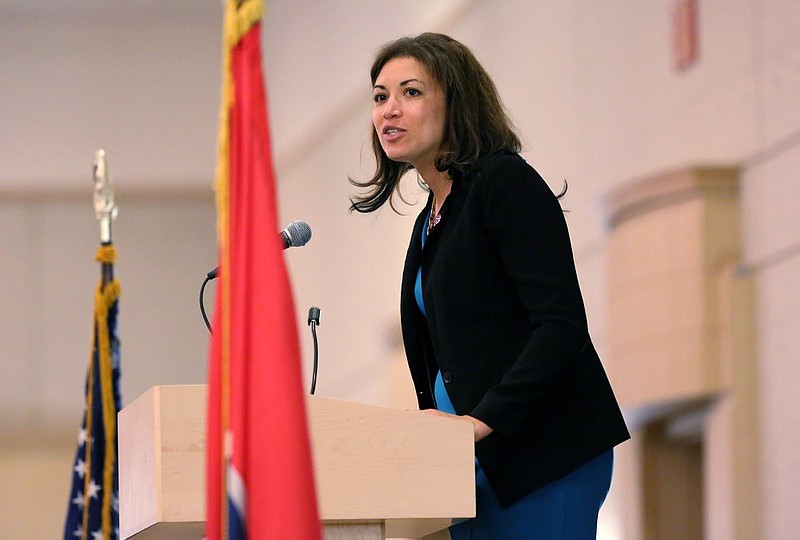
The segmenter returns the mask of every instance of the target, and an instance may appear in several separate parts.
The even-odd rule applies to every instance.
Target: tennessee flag
[[[278,232],[276,191],[271,158],[265,94],[261,66],[260,34],[263,2],[255,0],[228,0],[225,8],[222,100],[219,132],[216,189],[220,269],[210,350],[207,440],[207,509],[206,536],[208,540],[229,539],[320,539],[321,529],[318,515],[300,365],[300,353],[294,305]]]

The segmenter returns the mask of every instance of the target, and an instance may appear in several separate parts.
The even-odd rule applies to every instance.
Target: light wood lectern
[[[474,516],[475,508],[473,431],[470,423],[432,416],[416,411],[401,411],[308,395],[307,404],[319,511],[327,540],[344,539],[420,538],[444,529],[454,522]],[[119,412],[120,535],[122,539],[149,540],[153,539],[200,540],[203,536],[205,513],[205,441],[206,385],[201,385],[155,386]]]

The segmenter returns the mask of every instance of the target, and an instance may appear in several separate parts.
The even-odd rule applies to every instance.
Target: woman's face
[[[425,178],[425,171],[435,171],[434,164],[440,152],[444,133],[446,110],[444,93],[422,64],[412,57],[397,57],[390,60],[384,65],[376,79],[373,89],[373,123],[382,148],[389,158],[395,161],[411,163]]]

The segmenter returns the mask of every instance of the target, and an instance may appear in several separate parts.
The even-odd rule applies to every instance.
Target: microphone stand
[[[318,342],[316,328],[320,323],[320,315],[321,311],[319,307],[313,306],[309,309],[308,320],[308,324],[311,328],[313,343],[313,359],[312,380],[310,394],[314,395],[315,391],[318,367]]]

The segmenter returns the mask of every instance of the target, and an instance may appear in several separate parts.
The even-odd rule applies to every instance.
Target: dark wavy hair
[[[452,179],[463,177],[468,169],[483,158],[499,151],[521,152],[521,142],[500,98],[496,87],[486,71],[467,47],[446,35],[435,33],[424,33],[415,37],[405,37],[385,44],[376,54],[370,70],[370,77],[373,85],[385,64],[394,58],[411,57],[421,63],[443,91],[445,98],[445,126],[441,152],[435,164],[438,171],[447,171]],[[352,197],[350,210],[365,213],[373,212],[388,202],[396,212],[392,197],[399,189],[399,179],[413,167],[408,163],[392,161],[384,152],[377,134],[373,129],[371,139],[377,166],[374,176],[369,181],[359,182],[350,178],[350,182],[357,187],[368,189],[367,194]]]

